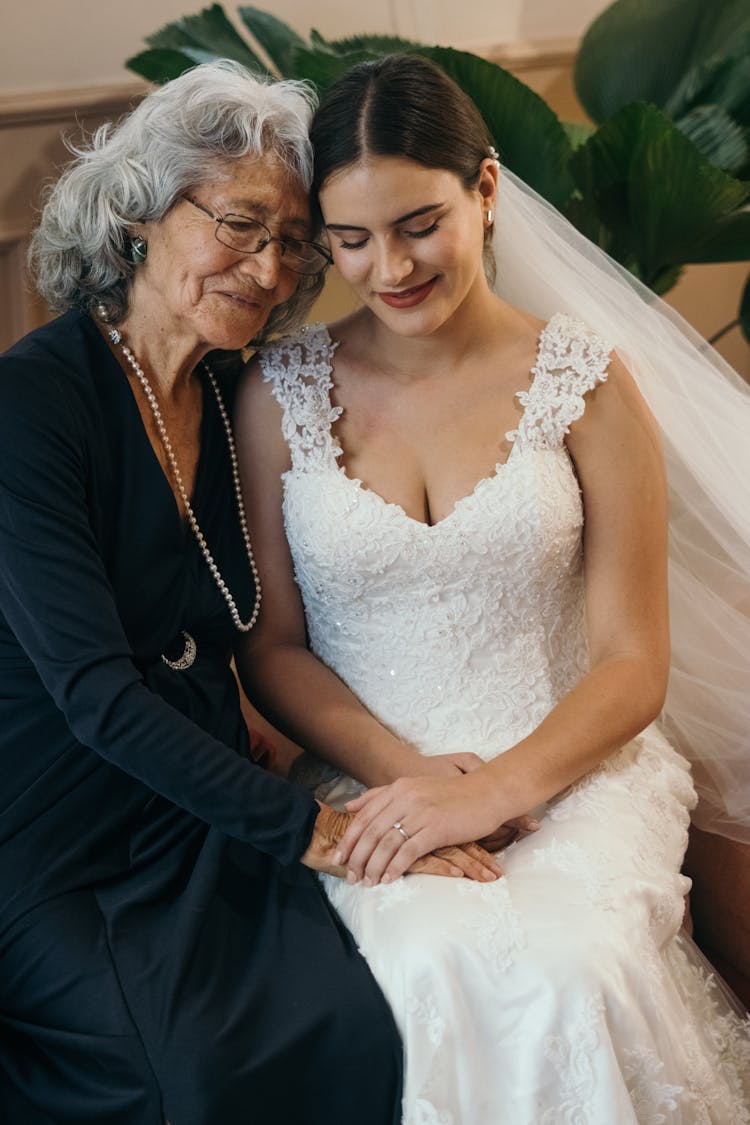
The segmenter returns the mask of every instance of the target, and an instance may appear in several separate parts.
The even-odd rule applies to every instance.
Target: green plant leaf
[[[474,54],[443,47],[422,47],[413,52],[433,59],[472,98],[487,124],[503,163],[555,206],[562,208],[571,195],[573,184],[568,167],[571,149],[565,130],[556,115],[542,98],[504,69]]]
[[[735,121],[721,105],[702,105],[695,107],[684,116],[674,121],[677,126],[700,150],[714,165],[734,174],[739,173],[747,163],[750,156],[747,131]]]
[[[724,56],[733,43],[750,30],[750,12],[745,0],[649,0],[616,0],[587,28],[576,60],[575,85],[579,100],[594,121],[604,121],[630,102],[641,100],[664,106],[687,72],[715,56]]]
[[[684,262],[701,263],[731,261],[742,261],[750,258],[750,209],[741,209],[725,216],[703,232],[697,232],[693,238],[686,240]]]
[[[345,55],[341,55],[313,47],[308,48],[297,48],[294,53],[294,65],[297,77],[313,82],[321,90],[325,90],[355,64],[378,56],[370,52],[360,51]]]
[[[175,50],[158,48],[146,50],[126,60],[125,66],[149,81],[158,84],[162,84],[179,76],[197,64],[195,58],[185,52]]]
[[[240,6],[237,14],[265,52],[282,77],[296,77],[294,55],[297,48],[307,46],[306,41],[290,27],[271,13],[249,6]]]
[[[181,50],[190,46],[208,53],[206,57],[231,58],[256,71],[268,72],[268,68],[240,36],[229,20],[220,4],[214,4],[195,15],[183,17],[167,25],[146,39],[150,47]]]
[[[722,52],[687,70],[665,103],[664,108],[671,117],[680,117],[694,107],[703,104],[719,104],[742,124],[750,124],[750,30],[739,36]]]
[[[332,50],[330,44],[317,29],[312,28],[310,32],[310,43],[311,47],[326,51]]]
[[[328,46],[337,53],[341,55],[364,51],[370,53],[375,57],[391,53],[405,53],[416,47],[421,47],[422,44],[395,36],[363,34],[329,42]]]
[[[595,131],[595,127],[586,123],[570,122],[561,122],[570,143],[571,149],[574,151],[589,139],[589,138]]]
[[[649,284],[668,268],[696,259],[690,255],[747,199],[747,187],[711,164],[665,115],[649,104],[637,103],[624,107],[571,156],[571,167],[583,199],[589,204],[610,232],[609,252]]]
[[[654,277],[651,282],[650,287],[656,295],[662,296],[672,288],[678,282],[684,271],[684,267],[681,265],[667,267]]]

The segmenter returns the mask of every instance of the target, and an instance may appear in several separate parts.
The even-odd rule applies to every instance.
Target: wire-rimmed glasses
[[[258,220],[240,214],[230,213],[223,216],[216,215],[205,206],[186,194],[184,199],[216,223],[215,237],[218,241],[236,251],[247,254],[258,254],[273,241],[280,243],[282,259],[289,268],[302,275],[314,275],[323,272],[332,262],[332,257],[328,250],[318,243],[287,237],[273,236],[267,226]]]

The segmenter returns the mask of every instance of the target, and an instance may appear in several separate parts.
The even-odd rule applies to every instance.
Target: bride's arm
[[[426,759],[383,727],[334,673],[326,667],[308,650],[303,610],[284,529],[282,509],[282,474],[290,468],[290,454],[281,429],[282,411],[255,366],[243,377],[235,407],[235,431],[244,498],[253,548],[261,580],[262,598],[260,615],[256,626],[239,640],[235,654],[240,681],[256,707],[285,735],[368,786],[384,785],[403,775],[433,772],[458,773],[460,766],[471,768],[474,755],[455,755],[441,760]]]
[[[663,705],[669,666],[667,590],[667,493],[658,430],[628,372],[615,359],[607,381],[589,395],[583,417],[573,424],[568,442],[583,494],[585,517],[584,540],[586,617],[591,669],[527,738],[472,774],[454,779],[406,779],[367,794],[347,807],[359,814],[344,838],[339,857],[357,877],[374,881],[395,879],[422,850],[487,834],[498,821],[505,821],[553,797],[621,747],[657,717]],[[399,821],[410,835],[409,841],[395,841],[383,826]]]

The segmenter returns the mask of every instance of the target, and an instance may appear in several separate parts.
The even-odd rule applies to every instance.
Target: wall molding
[[[474,52],[503,67],[516,73],[534,69],[556,68],[571,69],[578,51],[580,41],[577,37],[539,41],[523,41],[504,44],[485,45],[474,48]]]
[[[0,94],[0,128],[44,124],[67,121],[79,115],[91,114],[119,116],[126,111],[150,88],[143,80],[124,83],[93,84],[82,87],[23,91],[15,94]]]

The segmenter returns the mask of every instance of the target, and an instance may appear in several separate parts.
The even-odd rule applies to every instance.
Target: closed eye
[[[439,229],[439,221],[436,220],[426,228],[419,230],[403,230],[402,235],[411,239],[421,239],[427,237]],[[338,245],[340,249],[349,250],[357,250],[363,248],[369,240],[369,235],[355,242],[353,241],[340,240]]]
[[[356,242],[346,241],[341,239],[338,244],[340,249],[351,250],[359,249],[365,246],[369,239],[368,237],[365,237]]]
[[[263,226],[256,221],[249,219],[230,217],[225,217],[222,221],[223,225],[229,230],[234,233],[243,234],[252,231],[256,231]]]
[[[427,237],[439,229],[439,224],[437,220],[428,227],[424,229],[416,231],[404,231],[404,234],[408,237],[414,239],[418,239]]]

